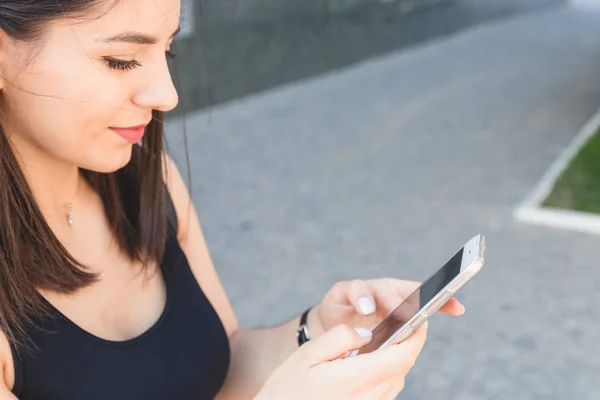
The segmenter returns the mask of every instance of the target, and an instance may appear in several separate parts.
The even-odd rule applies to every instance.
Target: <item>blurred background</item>
[[[182,101],[167,123],[168,150],[183,170],[190,172],[191,189],[215,264],[244,328],[283,323],[319,300],[335,281],[387,276],[415,280],[425,280],[477,232],[487,236],[487,260],[481,274],[458,295],[468,310],[461,319],[435,315],[430,322],[428,343],[409,379],[401,399],[600,399],[600,233],[600,140],[596,132],[600,123],[600,3],[594,0],[202,0],[183,0],[182,32],[174,47],[178,59],[172,66]]]

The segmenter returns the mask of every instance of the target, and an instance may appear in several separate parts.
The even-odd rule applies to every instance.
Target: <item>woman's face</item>
[[[178,98],[169,73],[166,56],[179,23],[180,0],[120,0],[114,7],[114,1],[108,1],[104,11],[82,19],[57,21],[49,27],[39,48],[31,49],[28,44],[4,37],[0,38],[0,124],[26,163],[39,163],[43,160],[68,164],[99,172],[112,172],[126,165],[130,159],[135,133],[114,129],[139,126],[150,122],[153,109],[168,111],[176,106]]]

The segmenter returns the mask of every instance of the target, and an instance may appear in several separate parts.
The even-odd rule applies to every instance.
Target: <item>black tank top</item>
[[[175,236],[170,234],[161,268],[166,284],[166,306],[158,321],[147,331],[131,340],[123,341],[108,341],[95,336],[79,327],[50,305],[54,318],[49,318],[42,323],[41,328],[28,332],[37,349],[19,356],[13,351],[15,370],[15,386],[12,392],[21,400],[196,400],[213,399],[223,385],[230,362],[230,350],[227,336],[220,319],[197,283],[186,258]]]

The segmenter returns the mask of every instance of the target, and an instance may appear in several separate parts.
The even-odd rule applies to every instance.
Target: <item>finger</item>
[[[428,328],[428,322],[426,322],[419,328],[407,339],[400,343],[389,346],[380,350],[386,353],[387,358],[384,362],[390,362],[393,368],[395,358],[403,359],[405,363],[400,365],[400,372],[405,376],[410,370],[415,365],[416,361],[422,350],[426,341]]]
[[[405,384],[406,376],[402,375],[403,376],[396,376],[390,379],[385,385],[386,390],[380,399],[396,399],[400,393],[404,390]]]
[[[386,382],[380,383],[378,387],[368,393],[368,399],[391,400],[396,399],[401,392],[404,388],[404,377],[395,377]]]
[[[382,285],[372,284],[371,289],[374,295],[376,307],[379,314],[387,315],[393,311],[405,300],[405,296],[400,295],[400,294],[394,285]]]
[[[419,297],[415,290],[419,288],[420,282],[405,281],[394,279],[386,278],[384,279],[370,280],[368,282],[374,294],[378,315],[387,316],[394,311],[396,318],[402,318],[402,314],[407,318],[419,309]]]
[[[374,295],[371,287],[364,280],[354,280],[347,283],[347,291],[348,299],[358,313],[366,316],[375,313],[376,309],[376,305]]]
[[[414,281],[409,281],[393,279],[395,280],[392,280],[396,290],[401,297],[405,298],[407,297],[421,287],[422,282]]]
[[[440,308],[440,311],[446,314],[454,316],[459,316],[465,313],[465,309],[464,305],[459,302],[456,298],[452,298],[447,302]]]
[[[406,299],[417,290],[421,286],[421,282],[411,281],[401,281],[395,280],[395,287],[398,295],[404,299]],[[458,316],[464,314],[465,308],[456,298],[452,298],[441,307],[440,311],[446,314],[454,316]]]
[[[378,374],[383,381],[392,377],[400,378],[408,374],[414,365],[419,355],[423,348],[427,335],[427,322],[412,335],[401,343],[388,346],[370,353],[362,354],[343,360],[346,363],[353,363],[352,367],[357,369],[357,373],[369,375]]]
[[[342,357],[348,353],[365,345],[371,340],[371,330],[364,328],[352,328],[346,325],[340,325],[331,329],[316,339],[308,342],[300,348],[299,352],[301,356],[305,357],[306,361],[312,366],[337,359]]]
[[[388,278],[369,281],[371,287],[376,299],[376,303],[379,311],[382,311],[381,306],[386,313],[388,313],[394,310],[402,303],[408,300],[410,296],[414,294],[416,290],[420,287],[421,283],[414,281],[407,281]],[[409,299],[418,301],[418,295]]]

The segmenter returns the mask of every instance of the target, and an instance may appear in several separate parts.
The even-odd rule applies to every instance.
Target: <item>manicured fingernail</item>
[[[461,315],[465,313],[466,310],[464,305],[461,305],[461,313],[460,313]]]
[[[358,306],[359,310],[362,315],[369,315],[375,312],[375,305],[373,301],[369,298],[367,297],[363,297],[358,300]]]
[[[368,338],[372,336],[372,331],[367,328],[355,328],[355,330],[359,335],[360,337],[364,338]]]

